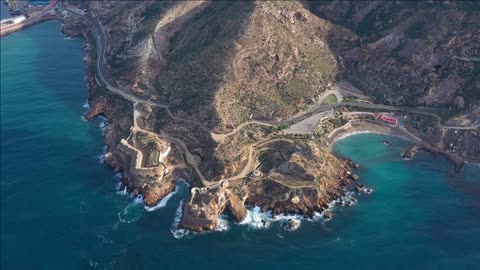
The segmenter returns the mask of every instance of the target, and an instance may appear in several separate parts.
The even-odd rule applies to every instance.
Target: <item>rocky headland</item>
[[[321,8],[297,2],[218,2],[212,1],[171,2],[85,1],[79,7],[89,9],[92,19],[72,15],[66,19],[64,33],[73,36],[83,36],[86,41],[90,110],[84,117],[88,120],[101,115],[108,119],[105,135],[106,146],[105,163],[123,173],[122,186],[135,195],[142,194],[146,205],[153,206],[174,190],[177,179],[185,179],[190,185],[191,195],[184,203],[179,228],[200,232],[215,229],[221,214],[228,213],[236,222],[245,219],[248,207],[256,206],[275,215],[290,213],[311,217],[319,211],[330,219],[329,203],[343,197],[349,190],[362,190],[364,186],[352,171],[359,165],[336,157],[328,150],[331,142],[326,136],[289,134],[282,132],[290,120],[301,114],[340,78],[351,71],[351,57],[345,59],[342,55],[365,41],[350,27],[321,17]],[[404,41],[403,35],[387,34],[382,38],[354,50],[355,58],[363,55],[369,50],[394,46],[387,44]],[[105,35],[105,70],[97,70],[99,31],[91,21],[97,21]],[[434,130],[428,130],[422,137],[432,136]],[[335,113],[334,119],[344,119]]]

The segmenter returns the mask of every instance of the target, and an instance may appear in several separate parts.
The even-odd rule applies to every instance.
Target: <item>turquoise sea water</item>
[[[1,269],[248,269],[480,269],[480,168],[471,164],[461,174],[453,175],[451,164],[443,158],[422,152],[412,161],[401,160],[400,155],[411,143],[400,138],[388,137],[394,144],[386,147],[381,141],[385,136],[370,134],[354,135],[336,143],[333,151],[362,164],[358,172],[363,182],[375,190],[374,194],[357,196],[359,203],[352,207],[338,207],[333,220],[326,223],[302,221],[301,227],[293,232],[284,231],[279,223],[274,223],[267,229],[257,230],[248,225],[229,223],[226,231],[176,239],[170,231],[180,202],[188,194],[185,185],[179,184],[179,190],[164,207],[149,213],[131,198],[117,193],[115,175],[98,160],[104,149],[100,121],[85,122],[80,118],[86,110],[82,106],[87,98],[87,91],[81,39],[67,40],[59,33],[60,24],[47,22],[1,39]]]

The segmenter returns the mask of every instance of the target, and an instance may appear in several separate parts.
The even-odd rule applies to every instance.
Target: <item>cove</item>
[[[451,164],[443,157],[421,152],[411,161],[402,160],[399,155],[412,144],[402,138],[373,134],[360,134],[341,139],[331,147],[338,156],[350,158],[361,165],[358,174],[363,182],[375,192],[370,195],[356,195],[358,202],[354,207],[336,207],[333,220],[325,223],[302,221],[301,228],[292,232],[285,231],[280,224],[274,223],[267,229],[255,229],[248,224],[240,225],[227,220],[226,230],[178,239],[170,231],[181,201],[187,197],[188,189],[182,183],[165,207],[149,212],[127,195],[120,195],[116,188],[118,181],[113,172],[99,161],[104,146],[100,118],[87,123],[80,117],[87,111],[83,106],[88,95],[81,39],[68,40],[61,35],[59,22],[46,22],[1,39],[1,269],[193,269],[248,269],[373,269],[477,269],[480,256],[480,167],[468,164],[460,174],[453,174]],[[390,147],[382,143],[384,137],[393,143]]]

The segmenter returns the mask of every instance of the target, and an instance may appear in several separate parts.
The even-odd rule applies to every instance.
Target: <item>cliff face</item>
[[[348,30],[315,16],[300,3],[267,1],[254,2],[212,1],[158,2],[92,1],[89,5],[92,14],[99,18],[105,27],[109,42],[107,60],[112,72],[121,84],[132,86],[139,96],[143,94],[153,99],[175,104],[178,111],[209,125],[221,129],[244,122],[252,114],[265,119],[283,118],[293,115],[317,97],[335,78],[337,70],[337,61],[327,40],[333,31],[342,38],[343,43],[355,38]]]
[[[349,80],[379,103],[467,107],[480,100],[480,26],[480,6],[476,1],[442,2],[383,1],[352,2],[338,1],[273,2],[193,1],[178,2],[134,1],[89,1],[88,5],[91,13],[100,19],[105,28],[109,42],[107,50],[107,62],[116,80],[121,84],[133,87],[136,94],[176,105],[176,110],[221,131],[242,123],[251,116],[260,119],[281,119],[293,115],[310,103],[334,81],[343,78]]]
[[[191,196],[185,204],[180,227],[198,231],[214,229],[221,213],[228,213],[236,220],[242,220],[247,215],[246,206],[258,206],[275,214],[288,212],[311,216],[316,211],[324,210],[330,201],[343,195],[347,188],[362,189],[362,185],[349,177],[350,166],[329,152],[325,139],[281,133],[282,125],[269,125],[275,120],[289,119],[319,99],[320,95],[337,81],[347,79],[363,90],[376,101],[381,103],[447,105],[457,110],[469,110],[479,99],[479,6],[472,2],[445,3],[389,2],[367,2],[225,1],[89,1],[83,3],[94,18],[99,20],[104,27],[107,39],[106,58],[107,70],[118,85],[136,97],[134,105],[98,87],[91,80],[91,110],[86,118],[105,115],[111,123],[107,128],[106,141],[109,147],[105,162],[126,173],[123,182],[131,193],[144,195],[146,204],[153,205],[175,188],[174,181],[180,175],[192,184]],[[452,140],[465,140],[465,155],[476,156],[478,149],[467,145],[478,141],[477,131],[435,133],[431,130],[421,136],[431,141],[441,141],[441,150]],[[69,29],[87,28],[81,22],[71,20],[66,24]],[[479,114],[466,114],[470,124],[480,122]],[[153,105],[151,101],[171,104],[168,109]]]
[[[357,183],[349,178],[350,164],[336,158],[327,150],[312,142],[292,145],[288,142],[269,143],[265,151],[274,151],[277,155],[267,153],[268,162],[257,160],[255,164],[258,169],[254,171],[246,178],[221,182],[218,188],[193,188],[189,202],[185,203],[179,227],[199,232],[214,229],[218,223],[218,217],[224,212],[228,213],[237,221],[243,220],[247,216],[246,206],[259,206],[262,211],[272,211],[273,216],[284,213],[300,214],[311,218],[315,213],[328,209],[329,202],[343,196],[348,188],[353,188]]]

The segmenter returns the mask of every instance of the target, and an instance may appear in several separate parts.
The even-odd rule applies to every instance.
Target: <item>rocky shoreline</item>
[[[115,111],[113,106],[109,105],[109,100],[100,91],[99,87],[96,82],[95,76],[94,65],[92,64],[91,53],[91,43],[86,32],[82,31],[78,32],[62,27],[62,33],[66,36],[72,38],[81,38],[85,41],[82,47],[85,52],[84,62],[86,63],[87,70],[86,75],[89,94],[88,95],[88,110],[83,117],[87,122],[98,117],[104,117],[108,123],[106,127],[105,126],[104,140],[107,150],[105,154],[104,164],[112,168],[117,173],[121,173],[125,171],[125,167],[122,160],[118,158],[115,141],[117,140],[116,136],[112,130],[116,128],[113,124]],[[121,178],[122,186],[118,189],[123,190],[126,185],[128,180],[123,177]],[[138,195],[138,193],[133,195]],[[132,192],[133,190],[128,191]]]
[[[427,143],[423,142],[416,144],[403,153],[402,156],[404,159],[409,160],[413,159],[416,154],[419,150],[423,150],[429,152],[433,154],[439,154],[447,158],[454,166],[454,171],[455,173],[459,173],[463,168],[467,161],[455,155],[453,155],[444,151],[441,151],[432,146]]]
[[[334,178],[323,186],[321,191],[314,185],[310,183],[304,187],[290,187],[287,183],[296,183],[296,180],[285,178],[285,172],[274,170],[267,179],[251,181],[247,184],[234,184],[213,190],[198,192],[196,198],[194,193],[183,205],[182,215],[178,228],[199,232],[212,230],[217,226],[220,215],[227,213],[238,222],[246,219],[248,208],[259,207],[262,212],[271,212],[273,217],[282,214],[293,214],[313,218],[315,214],[322,213],[326,219],[332,218],[331,203],[336,202],[343,204],[351,204],[343,199],[352,191],[361,191],[364,187],[351,172],[357,165],[344,161],[336,161],[337,166]],[[85,42],[84,48],[86,55],[84,60],[87,65],[87,76],[89,91],[88,103],[89,111],[84,115],[87,121],[99,116],[105,117],[108,122],[105,131],[105,143],[107,147],[104,162],[116,172],[121,172],[122,176],[120,190],[126,188],[128,192],[135,196],[142,195],[147,206],[152,207],[175,190],[175,181],[170,181],[160,189],[152,190],[129,176],[125,154],[120,151],[117,146],[121,140],[129,136],[133,118],[131,104],[120,97],[112,94],[98,86],[95,77],[95,68],[93,64],[91,52],[91,42],[87,33],[83,31],[74,31],[64,26],[62,30],[64,34],[70,37],[82,37]],[[175,170],[171,175],[176,178],[181,177],[188,180],[189,176],[182,170]],[[315,147],[306,145],[304,151],[311,152],[319,151]],[[192,179],[188,182],[197,190]],[[284,195],[277,197],[276,193]],[[124,110],[126,106],[129,110]]]
[[[329,220],[333,218],[333,214],[332,210],[334,205],[345,206],[353,206],[358,201],[352,196],[355,194],[370,194],[374,191],[361,183],[359,177],[351,171],[346,171],[342,178],[338,180],[339,185],[332,191],[321,197],[311,194],[307,197],[291,196],[270,206],[268,204],[262,196],[266,196],[264,192],[259,192],[258,196],[249,195],[244,201],[229,197],[231,194],[228,189],[220,189],[214,193],[205,192],[199,200],[209,199],[209,203],[205,206],[201,207],[198,203],[192,201],[183,203],[181,218],[174,229],[177,230],[185,230],[198,233],[214,230],[218,227],[219,217],[226,212],[237,224],[243,224],[249,222],[249,216],[252,209],[258,209],[260,213],[264,213],[265,217],[256,221],[261,223],[260,227],[266,226],[269,220],[275,220],[279,217],[289,217],[286,230],[292,230],[296,226],[295,217],[308,220],[322,219],[323,220]],[[352,170],[358,169],[360,165],[349,160],[344,160],[344,163]]]

